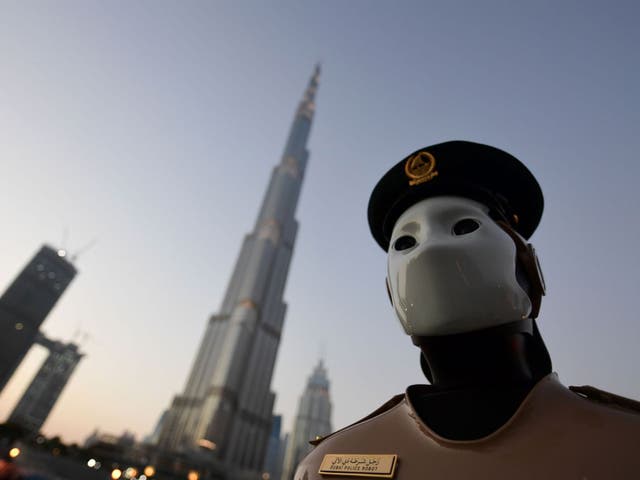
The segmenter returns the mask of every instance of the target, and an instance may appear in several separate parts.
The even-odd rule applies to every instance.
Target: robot
[[[550,357],[536,322],[546,286],[535,250],[528,241],[540,222],[544,205],[543,194],[534,176],[517,158],[496,147],[465,141],[449,141],[415,151],[390,169],[375,186],[368,206],[368,220],[373,237],[388,256],[387,292],[402,328],[420,350],[421,367],[431,385],[413,385],[361,420],[322,439],[310,442],[316,446],[298,467],[294,480],[360,477],[406,479],[550,479],[635,478],[640,470],[640,403],[590,387],[565,387],[553,371]]]

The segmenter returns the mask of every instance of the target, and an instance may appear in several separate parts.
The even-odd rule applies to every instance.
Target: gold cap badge
[[[411,156],[405,164],[405,173],[409,179],[409,185],[412,186],[418,185],[432,179],[438,175],[438,173],[435,169],[436,164],[434,156],[430,153],[426,151],[421,151]]]

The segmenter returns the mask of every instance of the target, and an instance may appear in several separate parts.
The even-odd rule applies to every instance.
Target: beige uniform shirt
[[[459,480],[540,479],[584,480],[607,479],[640,479],[640,414],[629,409],[620,408],[614,403],[604,405],[608,394],[593,389],[597,402],[565,388],[554,374],[549,374],[535,386],[509,421],[489,436],[471,441],[453,441],[440,437],[421,421],[406,395],[397,396],[367,418],[323,439],[300,464],[295,474],[295,480],[307,480],[367,477],[372,478]]]

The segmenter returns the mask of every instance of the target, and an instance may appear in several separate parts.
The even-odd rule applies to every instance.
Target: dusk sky
[[[279,162],[296,106],[317,61],[323,63],[315,117],[309,143],[310,159],[296,216],[301,223],[284,299],[289,305],[272,385],[286,431],[291,428],[298,399],[315,364],[324,357],[331,383],[334,428],[340,428],[368,414],[410,384],[426,382],[419,368],[419,352],[401,329],[385,293],[386,256],[369,235],[365,209],[374,184],[392,165],[417,148],[452,139],[477,141],[505,149],[523,161],[538,179],[545,196],[545,213],[533,238],[548,286],[538,323],[562,382],[569,385],[589,384],[625,396],[640,399],[640,320],[638,316],[640,166],[634,144],[640,137],[640,9],[638,2],[525,1],[288,1],[272,2],[54,1],[4,1],[0,3],[0,287],[2,291],[44,242],[74,252],[95,238],[98,243],[76,260],[80,272],[42,327],[50,337],[69,341],[78,329],[89,336],[81,343],[85,356],[44,427],[46,435],[60,434],[65,441],[82,441],[94,428],[117,434],[129,429],[140,437],[148,433],[176,393],[181,393],[210,314],[217,312],[243,238],[252,228],[273,167]],[[0,398],[0,422],[6,418],[45,355],[44,348],[34,347]]]

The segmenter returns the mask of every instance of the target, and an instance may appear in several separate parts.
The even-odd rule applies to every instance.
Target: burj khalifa
[[[280,163],[275,167],[252,232],[246,235],[219,312],[211,316],[182,394],[174,397],[159,437],[158,446],[167,451],[206,453],[231,469],[241,471],[256,471],[261,469],[268,439],[275,395],[269,390],[287,306],[282,299],[298,227],[295,214],[309,154],[306,146],[312,123],[320,69],[317,65],[296,113]]]

